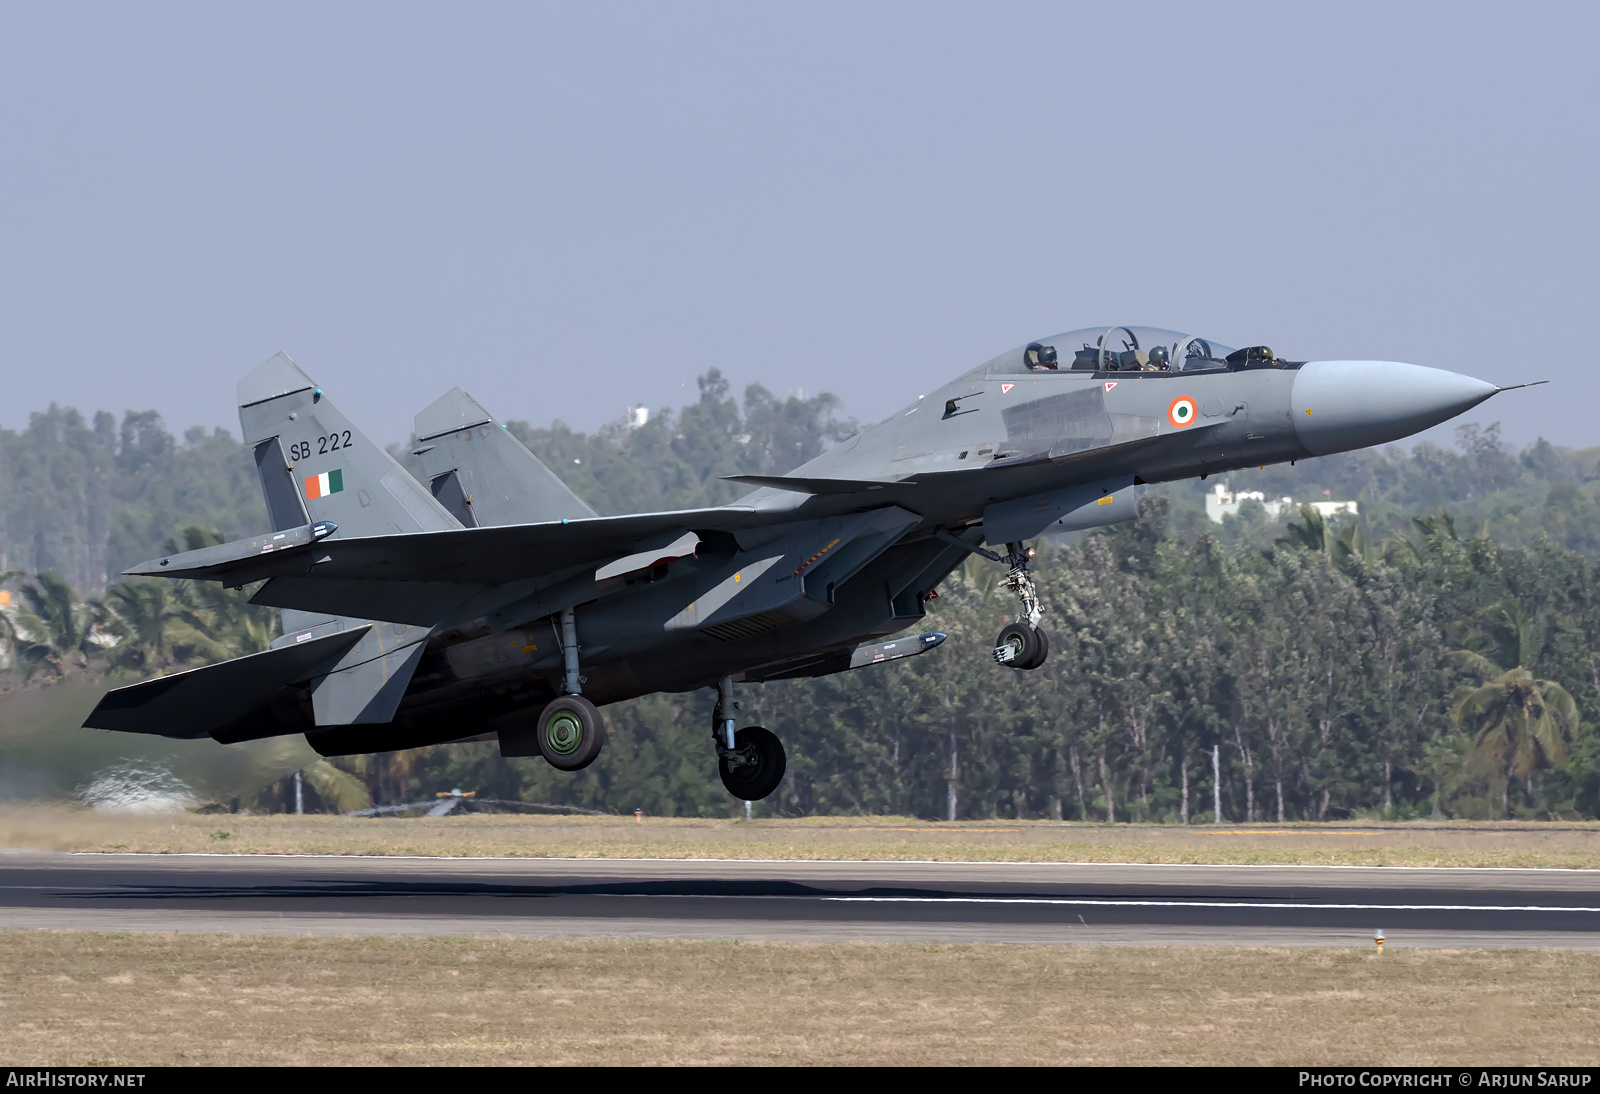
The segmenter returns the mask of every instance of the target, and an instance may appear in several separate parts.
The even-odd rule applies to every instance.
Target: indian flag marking
[[[325,497],[343,490],[342,469],[336,469],[314,476],[305,477],[305,496],[309,500]]]
[[[1196,406],[1194,400],[1186,396],[1175,399],[1169,406],[1168,415],[1169,422],[1175,427],[1184,428],[1191,424],[1196,416]]]

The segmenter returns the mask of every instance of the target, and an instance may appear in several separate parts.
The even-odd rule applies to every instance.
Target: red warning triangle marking
[[[1118,385],[1118,381],[1109,381],[1104,383],[1104,390],[1108,392]]]
[[[1012,383],[1001,383],[1001,389],[1002,395],[1010,391],[1015,385]]]

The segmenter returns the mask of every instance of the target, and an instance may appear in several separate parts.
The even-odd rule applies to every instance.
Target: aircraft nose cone
[[[1300,441],[1313,456],[1363,448],[1394,441],[1439,424],[1483,402],[1500,389],[1489,383],[1445,370],[1397,362],[1375,361],[1315,361],[1304,364],[1296,375],[1291,394],[1293,422]]]

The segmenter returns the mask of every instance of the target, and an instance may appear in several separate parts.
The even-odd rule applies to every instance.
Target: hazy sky
[[[415,411],[458,382],[500,415],[592,428],[636,403],[679,405],[711,365],[743,384],[840,393],[849,412],[872,421],[942,380],[1033,337],[1086,325],[1128,323],[1174,327],[1299,358],[1372,357],[1440,366],[1505,384],[1546,377],[1552,385],[1497,397],[1476,416],[1502,419],[1510,439],[1600,444],[1597,416],[1597,133],[1597,5],[1105,4],[401,4],[10,4],[0,8],[0,424],[14,429],[53,400],[88,410],[156,407],[176,431],[197,422],[237,429],[233,386],[241,373],[282,348],[380,441],[404,439]]]

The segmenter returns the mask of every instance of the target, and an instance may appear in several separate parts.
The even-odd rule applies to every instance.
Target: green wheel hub
[[[545,730],[547,744],[552,752],[561,756],[568,756],[576,752],[583,742],[584,728],[582,720],[576,712],[568,711],[560,711],[551,718]]]

